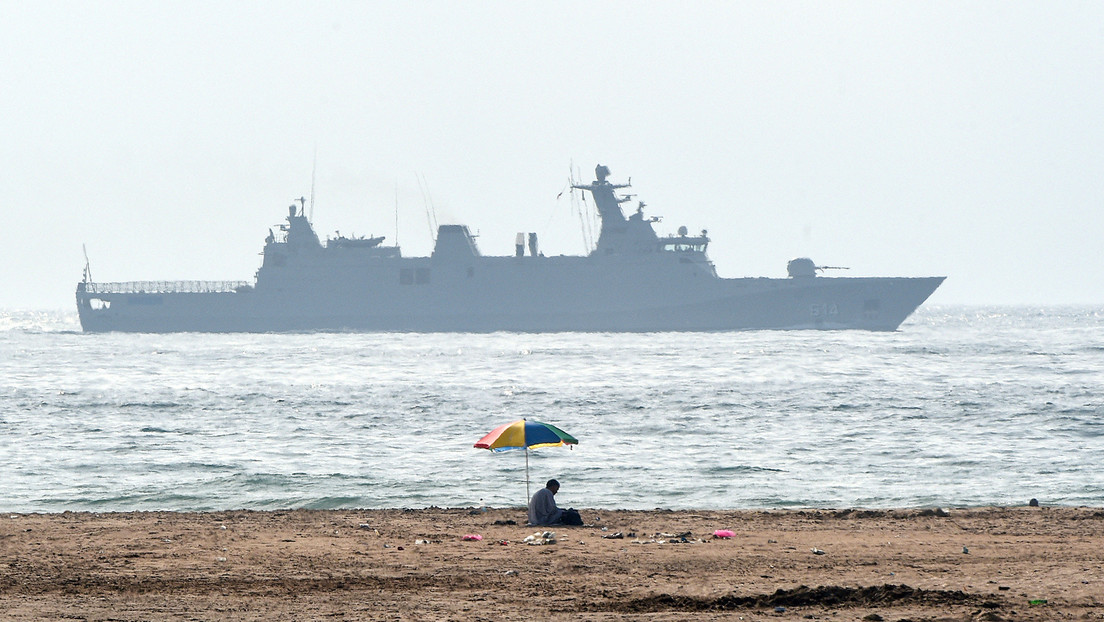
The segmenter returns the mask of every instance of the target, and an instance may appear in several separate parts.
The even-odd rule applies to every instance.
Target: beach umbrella
[[[576,439],[554,425],[533,420],[529,420],[523,419],[502,425],[496,428],[475,443],[473,447],[486,449],[496,452],[515,450],[524,450],[526,458],[526,499],[529,500],[529,478],[528,455],[529,450],[544,447],[550,447],[579,444]]]

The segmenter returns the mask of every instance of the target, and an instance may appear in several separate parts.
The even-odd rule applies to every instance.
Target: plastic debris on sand
[[[538,532],[526,537],[523,541],[529,545],[541,545],[556,544],[556,537],[554,533],[549,531]]]

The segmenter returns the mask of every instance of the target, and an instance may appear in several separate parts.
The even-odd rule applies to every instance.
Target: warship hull
[[[568,280],[552,283],[537,276],[546,270],[517,268],[491,271],[485,279],[463,276],[461,282],[388,287],[381,284],[343,282],[328,288],[313,283],[292,291],[286,289],[212,293],[170,292],[137,292],[102,294],[78,291],[78,310],[84,331],[175,332],[288,332],[327,331],[486,332],[501,331],[546,332],[560,331],[607,332],[701,331],[784,329],[856,329],[892,332],[942,283],[942,277],[911,278],[719,279],[698,286],[683,279],[584,286]],[[107,308],[92,309],[92,298],[107,303]]]
[[[593,193],[602,218],[603,231],[594,252],[585,256],[543,256],[530,233],[528,251],[519,233],[516,256],[482,256],[466,226],[441,226],[431,257],[402,257],[398,247],[380,247],[381,238],[319,242],[301,209],[291,206],[283,240],[270,233],[254,282],[97,283],[86,277],[77,287],[76,302],[82,328],[88,332],[297,332],[320,331],[473,332],[513,331],[528,332],[582,331],[587,332],[724,331],[779,329],[847,329],[893,331],[936,290],[945,277],[823,277],[807,258],[788,278],[720,278],[705,253],[706,235],[688,237],[683,227],[677,236],[657,237],[641,210],[625,219],[614,190],[625,186],[608,183],[600,166],[598,182],[578,187]]]

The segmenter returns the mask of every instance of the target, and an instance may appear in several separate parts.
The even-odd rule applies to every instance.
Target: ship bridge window
[[[430,283],[430,268],[401,268],[399,275],[399,280],[401,285],[422,284],[426,284]]]

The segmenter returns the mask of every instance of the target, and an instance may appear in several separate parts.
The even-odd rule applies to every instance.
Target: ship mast
[[[619,205],[631,199],[631,196],[618,197],[614,194],[614,190],[630,187],[630,184],[613,184],[607,181],[610,171],[607,166],[598,164],[595,169],[596,181],[589,184],[572,184],[573,188],[590,191],[595,200],[602,222],[603,232],[610,225],[615,225],[625,222],[625,217]]]
[[[315,201],[315,186],[317,162],[317,146],[315,146],[314,155],[312,166],[312,178],[310,196],[310,203],[311,207],[308,220],[313,223],[313,212]]]
[[[87,252],[86,245],[82,243],[82,250],[84,255],[85,261],[85,266],[83,272],[83,282],[88,283],[92,282],[90,267],[90,263]]]
[[[632,195],[617,195],[614,191],[631,186],[627,184],[614,184],[608,181],[611,170],[606,166],[600,164],[595,167],[596,181],[589,184],[572,184],[573,188],[589,191],[593,196],[601,221],[599,238],[594,252],[602,254],[618,254],[626,252],[637,252],[641,249],[654,248],[657,239],[650,221],[645,221],[639,213],[630,218],[626,218],[621,208],[622,203],[631,200]]]

